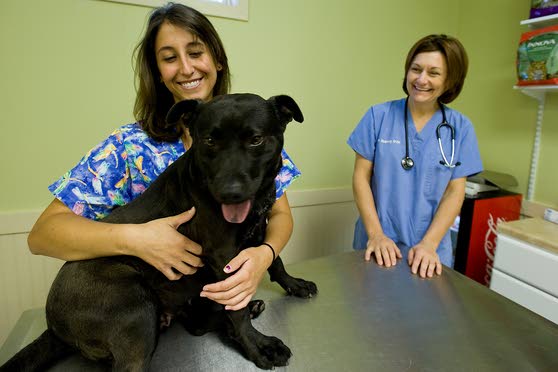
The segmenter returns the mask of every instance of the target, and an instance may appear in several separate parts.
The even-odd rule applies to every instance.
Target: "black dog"
[[[119,256],[64,263],[53,284],[46,303],[47,330],[36,340],[13,357],[0,370],[5,371],[41,370],[69,353],[79,351],[88,358],[96,360],[108,359],[115,371],[147,371],[157,344],[161,320],[171,316],[181,321],[191,333],[200,334],[224,326],[229,336],[238,343],[248,359],[264,370],[286,365],[291,355],[290,349],[279,339],[261,334],[252,325],[250,319],[263,311],[263,301],[252,301],[247,308],[237,311],[225,311],[223,306],[199,297],[203,285],[227,278],[222,268],[243,248],[260,245],[263,241],[267,216],[275,199],[275,178],[282,164],[281,152],[285,127],[292,119],[302,123],[303,116],[294,100],[288,96],[276,96],[267,100],[252,94],[237,94],[218,97],[207,103],[191,100],[182,101],[172,107],[166,119],[170,124],[184,119],[194,140],[191,149],[166,169],[142,195],[127,205],[114,210],[104,221],[115,223],[143,223],[151,220],[178,214],[195,206],[196,214],[192,220],[180,226],[177,230],[202,245],[204,266],[195,273],[176,281],[170,281],[152,266],[135,257]],[[272,281],[277,281],[288,293],[301,297],[310,297],[318,292],[315,283],[290,277],[278,256],[268,270]]]

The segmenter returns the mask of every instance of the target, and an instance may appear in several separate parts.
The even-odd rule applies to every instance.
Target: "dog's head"
[[[252,207],[255,197],[262,188],[274,186],[274,180],[282,164],[281,153],[283,146],[283,134],[288,123],[293,120],[303,122],[303,116],[297,104],[291,97],[284,95],[275,96],[266,100],[254,94],[232,94],[219,96],[206,103],[195,100],[186,100],[176,103],[170,110],[167,116],[167,122],[172,125],[182,119],[188,128],[193,140],[191,151],[196,167],[200,170],[201,176],[200,183],[206,185],[213,197],[221,206],[223,216],[228,222],[241,223],[245,220]]]

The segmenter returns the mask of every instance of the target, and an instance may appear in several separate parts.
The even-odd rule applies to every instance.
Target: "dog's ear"
[[[281,121],[285,125],[294,119],[296,122],[302,123],[304,119],[303,115],[299,107],[295,101],[289,96],[285,95],[272,96],[268,101],[272,103]]]
[[[166,119],[166,123],[168,127],[174,125],[182,119],[187,120],[199,105],[202,102],[198,100],[185,100],[177,102],[173,105],[167,114]]]

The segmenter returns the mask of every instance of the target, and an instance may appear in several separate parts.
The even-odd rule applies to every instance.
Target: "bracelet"
[[[274,262],[276,258],[276,254],[274,249],[269,243],[263,242],[262,245],[264,245],[270,248],[272,252],[273,256],[273,261],[271,262]]]

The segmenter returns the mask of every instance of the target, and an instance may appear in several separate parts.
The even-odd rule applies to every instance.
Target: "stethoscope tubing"
[[[436,135],[439,147],[443,159],[439,163],[449,168],[454,168],[462,163],[458,162],[454,164],[455,146],[455,129],[446,119],[445,109],[443,104],[439,103],[443,118],[442,122],[436,127]],[[405,157],[401,161],[402,167],[406,170],[410,170],[414,165],[414,161],[409,155],[408,123],[408,96],[405,101],[405,110],[404,114],[405,128]],[[451,157],[449,162],[443,149],[441,138],[440,129],[444,127],[449,127],[451,134]]]
[[[453,164],[455,149],[455,131],[453,127],[446,121],[445,116],[445,110],[442,109],[443,117],[443,122],[438,125],[436,131],[437,139],[441,155],[442,155],[443,161],[440,161],[440,164],[450,168],[455,168],[457,164]],[[451,158],[449,163],[445,155],[442,144],[440,132],[440,128],[445,127],[443,126],[449,127],[451,134]]]

